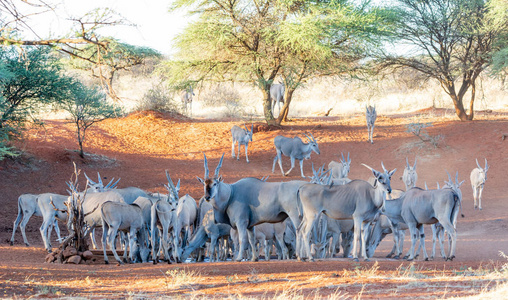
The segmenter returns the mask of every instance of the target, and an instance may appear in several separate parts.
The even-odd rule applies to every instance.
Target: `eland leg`
[[[452,260],[455,258],[456,244],[456,231],[452,224],[449,220],[445,219],[441,224],[446,232],[448,233],[449,237],[451,240],[451,246],[449,250],[449,254],[447,258],[447,260]]]
[[[307,217],[302,223],[301,225],[303,230],[301,233],[302,237],[301,238],[303,239],[301,243],[302,245],[302,249],[306,252],[300,251],[302,252],[300,258],[303,257],[307,257],[308,262],[309,261],[314,261],[314,259],[311,250],[311,240],[312,230],[315,224],[317,219],[317,215],[313,212],[312,216]]]
[[[103,252],[105,264],[109,264],[109,260],[107,256],[106,250],[107,240],[109,228],[109,226],[103,222],[103,234],[102,236]]]
[[[359,261],[358,257],[360,249],[359,248],[361,231],[363,226],[362,222],[363,221],[357,218],[355,219],[354,220],[354,228],[353,247],[353,258],[355,261]]]
[[[29,243],[27,239],[25,229],[26,231],[26,226],[30,218],[33,214],[24,214],[20,225],[20,229],[22,234],[23,240],[26,246],[29,246]],[[13,234],[11,240],[11,245],[13,244],[14,240],[14,236],[16,229],[16,222],[15,220],[15,225],[13,229]]]
[[[247,249],[248,238],[247,229],[247,225],[246,223],[244,224],[237,224],[238,240],[238,251],[237,256],[235,260],[238,261],[242,261],[244,257],[243,257],[245,252]]]
[[[18,213],[17,217],[14,222],[13,227],[12,235],[10,241],[10,243],[11,247],[14,243],[15,238],[15,234],[16,230],[22,219],[23,219],[24,222],[25,216],[21,207],[20,206],[19,201],[18,203]],[[26,246],[30,246],[29,245],[24,232],[24,227],[23,225],[19,226],[23,236],[24,241]]]
[[[362,222],[361,229],[361,236],[362,250],[361,248],[362,253],[362,257],[363,257],[365,261],[370,261],[368,257],[366,252],[367,246],[368,235],[370,226],[370,222]]]
[[[481,203],[482,199],[483,185],[481,185],[479,189],[478,196],[478,204],[479,210],[482,210],[482,205]]]
[[[250,162],[248,158],[248,143],[246,143],[244,147],[245,147],[245,154],[247,163],[248,163]]]
[[[427,252],[425,246],[425,236],[423,223],[418,226],[418,230],[420,235],[420,246],[423,252],[425,262],[429,260]]]
[[[251,261],[258,261],[259,254],[257,250],[256,243],[256,238],[255,229],[253,226],[251,229],[247,228],[247,235],[249,243],[251,248],[252,254]]]
[[[116,227],[110,226],[108,232],[108,242],[109,246],[112,251],[115,258],[119,264],[123,264],[125,263],[121,260],[116,251],[116,238],[118,231],[118,230]]]
[[[305,178],[303,171],[303,160],[299,160],[300,165],[301,173],[302,178]]]
[[[477,187],[473,185],[472,187],[473,191],[474,205],[474,209],[477,209],[478,207],[477,203],[478,193],[478,189]]]
[[[418,229],[417,231],[416,224],[414,223],[407,223],[407,224],[409,228],[411,239],[411,247],[407,256],[407,260],[410,261],[414,260],[415,250],[417,239]]]
[[[278,234],[277,232],[275,237],[277,242],[281,249],[282,255],[282,259],[285,260],[289,259],[289,252],[287,247],[284,241],[284,231],[283,231],[279,233]],[[280,257],[279,258],[280,260]]]
[[[45,248],[47,251],[47,252],[51,253],[52,252],[50,240],[48,238],[48,229],[52,221],[48,220],[44,220],[40,228],[40,232],[42,237]]]
[[[295,157],[291,156],[291,167],[284,175],[284,176],[288,176],[290,172],[291,172],[295,165]],[[279,162],[281,165],[280,159]]]

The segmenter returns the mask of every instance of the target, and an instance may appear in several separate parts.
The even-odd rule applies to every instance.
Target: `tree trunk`
[[[464,107],[463,102],[463,97],[466,90],[467,92],[467,88],[466,87],[464,91],[462,88],[458,95],[455,91],[455,87],[454,84],[447,84],[443,83],[444,87],[445,87],[448,94],[451,98],[453,102],[455,108],[456,114],[462,122],[463,121],[468,121],[472,120],[474,115],[473,110],[471,110],[471,111],[470,115],[467,114]],[[470,107],[471,109],[473,108],[474,102],[475,92],[473,87],[473,89]]]
[[[77,124],[78,128],[77,129],[78,140],[79,150],[79,154],[81,158],[84,158],[83,143],[85,134],[85,130],[82,128],[81,128],[79,124]]]
[[[274,124],[274,119],[271,106],[270,89],[270,85],[266,86],[265,86],[260,90],[262,90],[263,98],[263,108],[265,119],[267,123],[267,124],[272,125]]]
[[[280,125],[283,122],[288,122],[287,115],[288,117],[289,108],[292,98],[293,92],[294,94],[295,89],[287,88],[286,88],[284,97],[284,101],[285,101],[280,113],[276,121],[276,125]]]

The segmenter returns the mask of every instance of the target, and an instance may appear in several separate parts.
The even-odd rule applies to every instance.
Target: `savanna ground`
[[[242,125],[242,120],[199,120],[150,112],[132,114],[124,118],[105,121],[90,130],[85,146],[86,159],[80,159],[74,150],[77,146],[72,125],[60,120],[48,120],[43,128],[32,128],[25,141],[18,146],[26,151],[22,158],[0,162],[0,202],[3,208],[0,212],[0,297],[9,298],[83,297],[88,298],[184,298],[205,297],[228,298],[353,298],[376,299],[403,298],[443,298],[469,296],[497,299],[508,297],[506,259],[499,252],[508,253],[508,202],[506,198],[506,177],[508,165],[508,141],[502,141],[502,134],[508,133],[508,114],[500,112],[479,112],[474,122],[457,122],[450,111],[432,109],[408,114],[378,116],[373,146],[367,142],[364,116],[295,119],[280,129],[267,130],[261,121],[255,123],[254,140],[249,150],[250,165],[246,163],[243,152],[239,161],[231,158],[230,128],[235,124]],[[293,137],[309,130],[318,139],[321,155],[312,154],[312,159],[304,163],[305,175],[311,175],[311,161],[316,167],[339,158],[341,152],[350,153],[352,162],[350,177],[367,180],[371,172],[359,164],[364,163],[380,170],[382,160],[388,169],[398,168],[392,180],[392,187],[402,189],[404,184],[400,180],[407,156],[411,162],[418,156],[418,185],[423,186],[425,181],[431,188],[447,179],[446,170],[453,174],[458,171],[460,180],[466,180],[462,186],[464,218],[458,220],[457,258],[452,262],[446,262],[440,258],[430,261],[417,260],[412,262],[384,258],[392,247],[391,236],[381,243],[372,262],[356,262],[342,258],[327,259],[314,262],[278,261],[164,264],[102,265],[99,256],[96,264],[74,265],[46,264],[39,229],[41,219],[33,217],[26,228],[31,247],[25,247],[19,232],[13,247],[8,244],[17,210],[17,197],[23,193],[66,192],[65,181],[70,179],[73,161],[91,177],[99,171],[106,180],[122,177],[118,187],[135,186],[148,190],[164,192],[165,170],[169,170],[172,178],[182,180],[181,195],[188,193],[197,200],[203,195],[202,187],[194,177],[203,175],[203,151],[207,154],[212,171],[223,152],[227,153],[220,173],[228,184],[247,176],[262,177],[270,174],[269,182],[300,179],[298,164],[289,177],[282,177],[277,165],[275,174],[271,172],[274,154],[273,137],[280,134]],[[491,165],[485,189],[482,211],[474,211],[469,173],[476,166],[475,157],[482,163],[485,156]],[[442,136],[437,148],[406,131],[406,125],[413,122],[434,123],[428,130],[430,136]],[[431,245],[431,230],[427,227],[427,250]],[[284,169],[289,168],[289,158],[283,158]],[[405,251],[409,245],[409,238],[405,238]]]

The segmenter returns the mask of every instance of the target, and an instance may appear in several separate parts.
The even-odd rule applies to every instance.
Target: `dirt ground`
[[[254,140],[249,149],[250,164],[246,163],[242,148],[240,161],[231,158],[230,128],[235,124],[244,125],[242,120],[197,120],[151,112],[135,113],[124,118],[105,121],[90,129],[85,143],[86,159],[80,159],[76,152],[77,144],[73,126],[61,120],[48,120],[43,128],[32,128],[25,139],[17,145],[26,152],[21,158],[0,161],[0,242],[0,297],[25,298],[68,297],[107,298],[197,297],[204,296],[240,298],[244,297],[279,298],[317,297],[381,299],[392,298],[444,298],[479,294],[494,288],[508,277],[500,270],[508,261],[499,255],[500,251],[508,254],[508,204],[505,189],[508,161],[508,141],[502,141],[502,135],[508,132],[508,115],[500,112],[479,112],[474,122],[457,122],[450,111],[430,109],[409,114],[378,116],[374,136],[374,144],[368,143],[364,116],[295,119],[281,127],[269,130],[262,121],[254,122]],[[388,169],[398,168],[392,179],[392,188],[404,189],[401,178],[407,156],[411,162],[418,156],[418,186],[424,186],[425,181],[431,188],[447,179],[446,171],[459,173],[459,180],[466,180],[462,186],[464,218],[460,218],[457,225],[458,237],[456,258],[452,263],[441,260],[409,262],[384,258],[392,246],[391,237],[381,243],[373,262],[354,262],[349,259],[337,258],[311,262],[279,261],[165,264],[103,265],[98,263],[89,265],[61,265],[44,263],[45,253],[39,231],[41,219],[34,216],[27,225],[27,233],[31,246],[25,247],[18,231],[14,246],[8,246],[17,212],[17,197],[24,193],[66,193],[66,184],[72,173],[72,162],[94,179],[98,171],[105,181],[121,177],[119,187],[136,186],[152,192],[164,192],[165,170],[169,171],[173,179],[182,179],[181,196],[187,193],[198,200],[203,194],[202,186],[195,178],[203,175],[203,152],[207,155],[210,169],[214,169],[222,153],[227,153],[220,173],[228,184],[241,178],[270,176],[269,181],[283,181],[300,179],[298,164],[289,177],[283,177],[278,167],[271,173],[274,154],[273,139],[276,135],[294,136],[309,131],[317,138],[321,153],[304,162],[304,174],[311,175],[311,161],[317,166],[339,159],[340,153],[350,153],[352,162],[350,178],[367,180],[371,173],[361,162],[381,170],[381,160]],[[488,159],[490,167],[483,197],[483,211],[474,210],[469,174],[476,165],[475,157],[484,165],[484,156]],[[442,136],[437,147],[422,141],[405,129],[410,122],[432,122],[433,126],[427,128],[430,136]],[[431,229],[426,227],[428,251],[431,245]],[[289,158],[283,158],[283,167],[289,168]],[[409,245],[409,238],[405,238],[405,250]]]

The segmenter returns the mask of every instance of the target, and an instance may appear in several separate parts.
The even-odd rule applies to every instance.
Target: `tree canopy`
[[[269,89],[277,75],[281,75],[286,85],[286,113],[293,91],[306,80],[314,76],[343,74],[352,72],[358,68],[358,63],[367,56],[368,44],[380,42],[375,37],[384,35],[389,27],[386,11],[371,8],[367,5],[355,5],[356,2],[338,1],[294,1],[290,0],[242,1],[176,0],[173,9],[183,7],[190,8],[192,13],[197,17],[174,42],[178,52],[165,70],[170,86],[176,89],[181,89],[188,85],[207,80],[223,81],[234,80],[254,83],[263,93],[264,118],[269,122],[273,121]]]
[[[430,0],[426,1],[398,0],[394,3],[399,15],[394,36],[396,42],[411,47],[414,53],[394,54],[384,54],[382,66],[403,66],[412,68],[421,72],[429,77],[437,80],[453,102],[457,116],[462,120],[472,120],[474,116],[474,105],[476,90],[476,81],[478,77],[492,62],[492,58],[495,53],[507,45],[508,21],[500,22],[492,17],[494,7],[484,0]],[[465,110],[464,102],[465,94],[470,91],[469,113]]]

